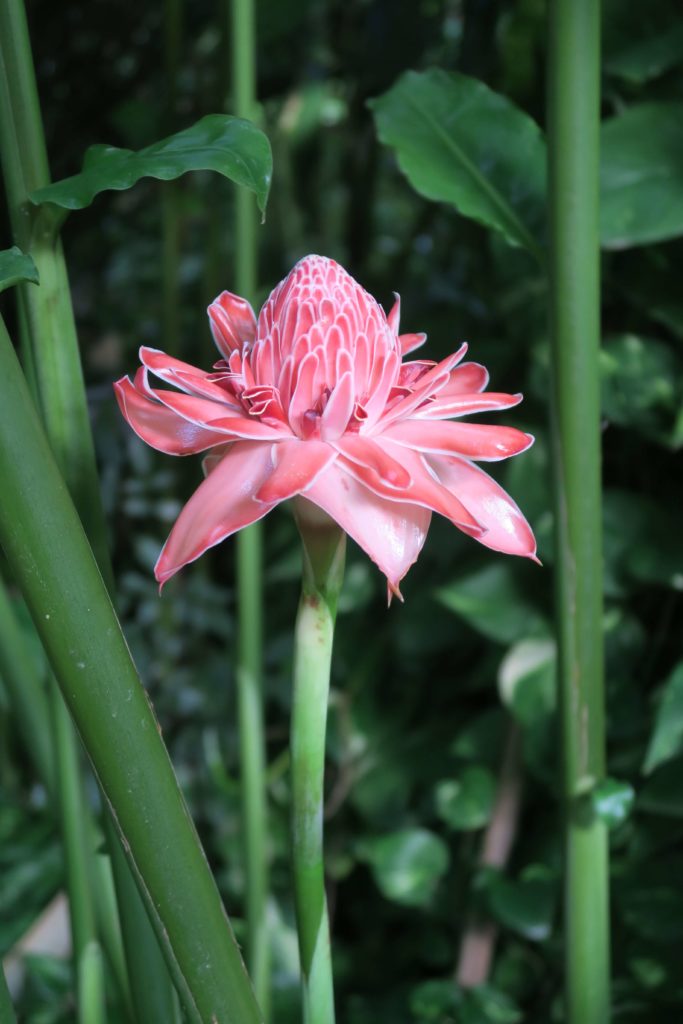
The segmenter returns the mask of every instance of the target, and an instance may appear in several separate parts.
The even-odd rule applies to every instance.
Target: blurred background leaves
[[[560,860],[552,595],[552,530],[546,414],[549,382],[543,257],[531,259],[507,218],[503,226],[428,148],[403,155],[392,104],[407,88],[460,89],[473,103],[465,138],[470,164],[508,154],[499,185],[516,219],[542,245],[542,142],[544,98],[544,5],[541,0],[291,1],[258,0],[260,123],[273,145],[274,173],[266,226],[261,231],[261,298],[301,255],[317,251],[337,258],[389,309],[393,290],[401,293],[404,330],[429,332],[425,358],[439,358],[467,338],[471,356],[489,367],[494,390],[525,391],[525,402],[505,420],[537,435],[532,451],[493,471],[531,519],[544,569],[495,556],[435,518],[426,549],[404,583],[405,605],[386,608],[383,582],[369,562],[352,549],[338,626],[331,707],[326,838],[341,1024],[478,1024],[561,1021]],[[630,6],[611,0],[604,5],[603,158],[603,406],[609,774],[614,786],[593,796],[612,822],[615,1020],[634,1024],[681,1015],[683,995],[675,949],[681,930],[683,814],[681,448],[683,437],[682,160],[679,142],[683,83],[679,15],[673,1]],[[229,654],[234,644],[234,549],[228,541],[172,582],[159,600],[151,568],[175,515],[200,478],[198,460],[167,461],[132,437],[114,407],[110,381],[134,368],[139,343],[162,347],[161,185],[142,180],[131,192],[101,196],[64,230],[125,628],[227,905],[238,921],[243,899],[234,682]],[[87,146],[101,141],[136,150],[168,134],[167,83],[157,40],[164,27],[162,5],[70,4],[65,9],[34,0],[29,10],[54,180],[77,173]],[[274,1020],[297,1020],[297,974],[287,839],[291,630],[298,594],[296,529],[285,510],[266,520],[266,678],[275,987]],[[1,950],[8,951],[64,883],[55,826],[0,690]],[[200,172],[176,182],[181,252],[178,284],[180,357],[208,367],[214,358],[204,308],[217,291],[233,288],[232,185]],[[186,8],[172,129],[183,129],[207,113],[230,109],[224,10],[203,0]],[[521,803],[506,864],[483,866],[480,855],[495,812],[510,719],[521,730]],[[55,959],[31,964],[21,1003],[22,1019],[31,1024],[74,1020],[72,982]],[[483,986],[468,992],[452,984],[464,934],[473,917],[495,924],[493,963]],[[509,144],[509,128],[535,154],[531,168]]]

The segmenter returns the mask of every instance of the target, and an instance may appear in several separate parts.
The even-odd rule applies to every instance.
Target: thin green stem
[[[606,828],[593,813],[590,795],[605,771],[604,701],[603,669],[599,355],[600,309],[599,234],[600,3],[596,0],[551,0],[549,30],[549,167],[551,243],[550,256],[550,313],[553,342],[554,399],[552,404],[555,486],[557,570],[557,626],[559,639],[566,839],[565,943],[567,1020],[571,1024],[605,1024],[610,1014],[609,982],[608,849]]]
[[[102,962],[97,937],[93,894],[92,853],[89,847],[89,831],[85,798],[83,793],[77,740],[69,714],[55,681],[51,680],[49,688],[50,694],[57,769],[57,788],[66,870],[66,884],[68,895],[74,958],[78,982],[79,997],[86,990],[88,995],[87,1004],[78,1000],[78,1014],[81,1024],[105,1019],[104,979]],[[84,967],[88,969],[87,981],[81,974]]]
[[[335,1014],[329,926],[325,888],[323,844],[323,818],[325,743],[332,649],[338,597],[343,578],[346,536],[334,522],[318,513],[311,514],[311,506],[300,498],[297,503],[297,519],[303,543],[303,565],[302,592],[295,629],[293,702],[291,727],[292,841],[295,899],[302,979],[303,1016],[305,1024],[334,1024]]]
[[[53,785],[54,752],[50,724],[48,699],[43,680],[38,675],[34,660],[12,606],[4,582],[0,579],[0,675],[9,693],[12,707],[26,749],[34,764],[37,776],[51,793]]]
[[[270,947],[267,926],[268,872],[267,837],[266,761],[263,716],[262,673],[263,624],[262,543],[261,526],[257,523],[239,534],[237,540],[238,644],[237,683],[246,888],[247,960],[259,1003],[267,1021],[269,1017],[270,987]],[[255,14],[253,0],[231,0],[231,38],[232,84],[234,111],[240,117],[254,120],[256,103],[256,64]],[[246,189],[237,189],[235,197],[235,230],[236,292],[254,302],[257,283],[257,211],[254,196]]]
[[[50,183],[49,169],[25,11],[22,0],[6,0],[0,4],[0,153],[14,241],[33,256],[40,275],[40,286],[19,287],[22,330],[48,436],[108,586],[113,594],[113,579],[107,546],[107,536],[67,273],[61,245],[50,219],[33,208],[28,198],[31,192]],[[126,949],[130,964],[144,960],[150,972],[133,991],[140,1020],[169,1019],[175,999],[162,956],[132,875],[124,859],[112,852],[120,914],[128,941]]]
[[[17,1024],[16,1017],[9,991],[4,971],[0,963],[0,1024]]]

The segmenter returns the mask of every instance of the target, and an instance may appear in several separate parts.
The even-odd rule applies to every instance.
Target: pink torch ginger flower
[[[211,329],[221,357],[210,374],[152,348],[140,348],[141,366],[132,382],[126,376],[114,385],[121,412],[137,434],[153,448],[174,456],[208,452],[203,462],[206,477],[181,511],[154,569],[161,584],[212,546],[259,519],[284,500],[300,495],[329,515],[365,551],[387,577],[390,591],[400,596],[399,584],[424,544],[433,511],[445,516],[459,529],[493,550],[535,558],[535,537],[521,512],[504,490],[476,464],[516,455],[531,446],[534,437],[512,427],[459,422],[463,415],[514,407],[523,396],[485,392],[489,374],[481,364],[462,361],[468,345],[440,362],[402,359],[427,340],[424,334],[398,334],[400,299],[388,314],[335,260],[313,255],[302,259],[269,296],[257,320],[248,301],[224,291],[208,308]],[[149,372],[179,390],[151,388]]]

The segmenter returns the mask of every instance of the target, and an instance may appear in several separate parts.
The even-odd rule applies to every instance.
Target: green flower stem
[[[346,535],[335,523],[304,500],[295,502],[297,519],[303,543],[303,565],[302,592],[295,631],[293,704],[291,725],[292,839],[295,897],[302,978],[302,995],[305,1024],[333,1024],[335,1017],[329,925],[325,892],[323,848],[323,818],[325,741],[332,649],[337,602],[343,579]]]
[[[269,1019],[270,987],[270,946],[267,925],[268,878],[266,765],[262,681],[263,618],[262,545],[261,523],[239,532],[237,543],[238,640],[237,689],[240,743],[240,768],[244,830],[244,854],[246,885],[247,961],[264,1018]],[[231,0],[232,91],[235,115],[247,119],[256,119],[256,66],[255,12],[253,0]],[[236,293],[254,302],[257,284],[257,210],[253,193],[239,187],[235,194],[235,229]]]
[[[93,893],[92,856],[89,846],[87,815],[79,761],[78,743],[69,714],[56,682],[51,679],[49,688],[51,700],[53,731],[56,752],[57,788],[65,858],[67,887],[74,959],[77,969],[79,994],[87,989],[87,1005],[79,999],[78,1010],[79,1021],[83,1024],[105,1020],[104,982],[103,965],[97,939]],[[85,965],[88,969],[87,985],[80,972]]]
[[[4,971],[0,963],[0,1024],[17,1024],[16,1017],[9,991]]]
[[[0,4],[0,151],[12,229],[16,244],[33,256],[40,275],[40,284],[19,287],[22,333],[28,341],[26,351],[48,436],[108,586],[113,594],[113,577],[109,560],[106,531],[72,305],[64,256],[49,211],[35,209],[28,200],[29,193],[50,183],[44,135],[23,0],[8,0]],[[123,856],[111,853],[129,967],[133,978],[133,995],[140,1020],[170,1020],[175,1002],[165,965],[134,880]],[[148,975],[141,979],[137,964],[146,963]]]
[[[22,629],[13,610],[5,584],[0,579],[0,675],[9,693],[12,707],[27,752],[31,758],[38,778],[43,782],[51,796],[54,796],[54,753],[50,722],[50,712],[47,695]]]
[[[184,802],[154,715],[134,666],[106,588],[37,416],[8,335],[0,320],[0,478],[3,482],[3,499],[0,503],[0,540],[14,576],[20,587],[116,823],[125,849],[148,908],[162,924],[158,933],[190,1021],[197,1024],[262,1024],[262,1019],[219,895]]]
[[[592,810],[590,792],[604,776],[605,760],[602,605],[599,349],[600,309],[599,234],[600,5],[597,0],[551,0],[549,30],[549,166],[551,242],[550,255],[550,307],[553,342],[554,399],[552,404],[555,483],[558,624],[566,830],[565,942],[567,1019],[570,1024],[605,1024],[610,1014],[609,979],[608,844],[606,828]]]

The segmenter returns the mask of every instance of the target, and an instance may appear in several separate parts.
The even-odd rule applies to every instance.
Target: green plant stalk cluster
[[[262,1019],[212,875],[200,845],[150,705],[136,671],[105,586],[70,497],[39,422],[10,339],[0,321],[0,476],[3,480],[3,500],[0,504],[0,540],[15,578],[20,586],[53,669],[89,756],[149,910],[154,909],[164,921],[158,933],[190,1021],[200,1024],[262,1024]]]
[[[557,565],[557,615],[562,723],[563,780],[566,814],[565,941],[567,1021],[571,1024],[605,1024],[609,1019],[609,977],[608,848],[606,827],[593,812],[589,794],[605,775],[605,741],[603,663],[601,477],[599,343],[600,327],[599,201],[600,5],[596,0],[554,0],[550,5],[549,40],[549,104],[550,310],[553,351],[554,394],[552,403]]]
[[[237,540],[238,644],[237,684],[246,890],[247,961],[257,997],[265,1018],[269,1019],[270,989],[270,946],[267,925],[268,877],[266,761],[264,725],[262,665],[263,631],[262,529],[259,522],[239,533]],[[254,0],[231,0],[232,89],[235,115],[247,119],[254,119],[256,102],[256,54]],[[235,194],[235,292],[250,301],[255,302],[258,268],[257,212],[254,196],[248,189],[238,188]]]
[[[338,597],[343,582],[346,536],[336,523],[317,511],[311,517],[311,506],[305,500],[297,499],[297,520],[303,543],[302,593],[297,616],[294,643],[294,678],[291,735],[292,823],[291,828],[295,897],[302,980],[302,995],[305,1024],[334,1024],[335,1013],[329,925],[325,889],[323,834],[325,744],[332,650]]]

